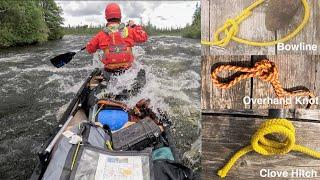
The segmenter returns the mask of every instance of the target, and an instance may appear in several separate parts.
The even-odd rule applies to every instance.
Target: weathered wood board
[[[250,89],[251,85],[251,81],[250,79],[242,81],[235,87],[227,91],[219,89],[214,86],[211,81],[211,77],[212,65],[219,63],[220,64],[231,62],[237,62],[233,65],[246,66],[251,66],[251,56],[209,56],[203,57],[202,64],[202,71],[201,75],[202,79],[202,109],[247,109],[251,106],[247,106],[242,103],[234,103],[237,102],[242,102],[242,98],[245,96],[251,95]],[[225,75],[228,76],[233,74],[229,73]]]
[[[318,45],[318,51],[285,51],[277,52],[277,45],[265,47],[257,47],[240,44],[233,41],[225,48],[203,46],[203,55],[249,55],[256,54],[254,55],[275,54],[320,54],[320,32],[319,13],[320,6],[318,0],[308,0],[309,5],[311,8],[311,14],[309,22],[299,35],[285,43],[288,44],[298,44],[301,42],[308,44],[314,44]],[[212,41],[214,32],[225,23],[227,19],[233,18],[240,14],[242,10],[246,8],[254,2],[254,0],[201,0],[202,14],[202,39]],[[245,39],[257,41],[270,41],[279,39],[295,29],[302,19],[304,15],[304,9],[302,4],[290,25],[276,31],[268,31],[265,25],[266,9],[268,4],[266,0],[266,3],[258,7],[253,11],[253,15],[248,18],[239,25],[239,32],[237,36]]]
[[[212,116],[225,116],[227,115],[232,116],[230,115],[241,117],[251,117],[255,118],[274,117],[281,118],[298,119],[301,121],[315,122],[319,122],[320,124],[320,111],[318,110],[297,109],[277,109],[247,110],[236,110],[225,109],[221,110],[202,110],[202,115],[207,116],[205,115]]]
[[[300,55],[278,55],[276,56],[268,56],[268,58],[276,64],[279,70],[279,79],[284,88],[288,89],[301,86],[307,88],[315,94],[320,96],[320,87],[315,85],[320,77],[318,73],[317,68],[320,64],[320,56]],[[255,78],[253,80],[253,91],[252,98],[266,98],[268,97],[273,98],[277,98],[270,83],[262,82],[262,81]],[[258,109],[258,108],[262,109],[267,108],[285,108],[285,106],[273,105],[267,106],[269,105],[252,105],[253,109]],[[305,108],[307,105],[297,105],[295,106],[290,106],[287,108]],[[312,107],[319,109],[319,105],[315,106]]]
[[[217,175],[217,171],[224,166],[232,155],[242,148],[250,144],[251,137],[259,127],[260,124],[266,120],[267,116],[262,116],[258,118],[253,116],[243,116],[223,115],[223,113],[216,113],[216,116],[212,113],[207,113],[202,115],[202,157],[201,161],[202,165],[202,179],[206,180],[219,179]],[[250,179],[265,179],[260,176],[260,170],[264,169],[288,171],[290,176],[292,170],[299,168],[300,169],[308,171],[312,170],[317,171],[318,177],[313,179],[320,179],[320,160],[308,156],[297,152],[291,152],[286,155],[281,155],[266,157],[253,152],[251,152],[244,156],[234,165],[225,179],[228,180],[241,179],[245,180]],[[296,128],[296,138],[297,144],[303,145],[318,151],[320,151],[320,146],[319,133],[320,124],[315,121],[312,122],[295,120],[291,120]],[[249,114],[265,115],[265,112],[254,111]],[[292,179],[290,178],[272,178],[275,179]],[[245,115],[245,110],[240,113]],[[294,178],[297,179],[304,179],[302,178]]]
[[[308,0],[311,9],[311,13],[310,17],[309,22],[301,32],[300,34],[288,42],[286,43],[289,44],[298,44],[300,43],[315,44],[319,47],[317,51],[289,51],[291,52],[285,51],[277,51],[276,54],[320,54],[320,46],[319,35],[320,31],[319,16],[320,5],[318,0]],[[301,22],[304,15],[304,10],[302,6],[299,10],[290,26],[276,32],[276,37],[284,37],[294,29],[294,28],[291,27],[297,27]]]
[[[204,0],[206,1],[202,1],[201,4],[201,37],[205,37],[210,34],[210,12],[210,1]],[[200,49],[202,50],[202,54],[209,54],[210,52],[210,47],[208,46],[204,46]]]
[[[218,109],[257,109],[280,108],[306,108],[306,105],[294,104],[286,106],[284,105],[272,105],[265,104],[263,105],[250,103],[249,105],[244,105],[243,98],[247,96],[255,99],[260,98],[275,98],[276,96],[271,84],[256,78],[252,78],[242,81],[230,89],[226,90],[219,89],[212,84],[211,75],[212,68],[224,63],[248,67],[252,67],[256,61],[263,59],[264,56],[236,56],[203,56],[201,78],[202,76],[202,84],[201,107],[203,110]],[[283,87],[288,89],[295,88],[306,88],[312,91],[316,96],[320,96],[320,83],[318,79],[320,78],[320,73],[318,70],[320,67],[320,55],[272,55],[266,57],[275,63],[279,70],[279,79]],[[228,77],[233,73],[229,72],[220,74],[221,77]],[[311,109],[319,109],[320,105],[312,105]],[[294,103],[294,98],[292,98],[292,99]]]

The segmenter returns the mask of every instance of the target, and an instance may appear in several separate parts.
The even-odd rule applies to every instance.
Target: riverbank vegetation
[[[54,0],[33,0],[23,1],[1,0],[0,7],[0,47],[7,47],[24,45],[33,44],[50,40],[61,39],[65,35],[93,35],[100,31],[103,27],[80,26],[74,27],[62,27],[63,19],[61,16],[63,10],[58,6]],[[201,33],[200,27],[201,15],[200,5],[197,4],[196,10],[193,16],[193,22],[182,28],[159,28],[149,22],[149,23],[143,25],[144,28],[150,36],[157,35],[171,35],[180,36],[188,38],[196,38],[200,39]]]
[[[193,18],[192,24],[187,24],[186,27],[180,28],[159,28],[155,25],[154,25],[149,22],[146,24],[142,25],[145,30],[150,36],[161,35],[166,35],[181,36],[187,38],[201,39],[201,9],[199,5],[197,5],[196,10],[194,13]],[[93,27],[95,26],[90,26],[84,25],[86,26],[66,27],[64,29],[64,33],[68,35],[93,35],[99,32],[103,27],[101,26]]]
[[[0,22],[1,26],[0,31],[0,47],[6,47],[22,45],[32,44],[45,41],[59,39],[63,37],[63,33],[61,25],[63,24],[63,19],[61,16],[62,11],[56,4],[53,0],[35,0],[21,1],[5,0],[1,0],[0,7]]]
[[[197,39],[201,39],[201,9],[200,5],[197,4],[197,6],[193,16],[193,21],[191,25],[188,25],[184,28],[183,33],[183,37]]]

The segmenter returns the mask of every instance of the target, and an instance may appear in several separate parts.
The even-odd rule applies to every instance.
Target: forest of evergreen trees
[[[188,38],[201,39],[201,8],[199,4],[197,4],[196,11],[194,13],[193,17],[193,21],[191,25],[187,25],[187,27],[185,27],[183,31],[183,35],[181,36]]]
[[[62,11],[56,4],[53,0],[25,0],[21,1],[9,0],[1,0],[0,7],[0,47],[8,47],[12,46],[32,44],[40,42],[44,42],[48,40],[52,40],[59,39],[63,37],[63,30],[61,26],[63,23],[63,19],[61,16]]]
[[[188,24],[186,27],[180,28],[159,28],[155,25],[149,22],[149,23],[143,25],[143,27],[150,36],[155,35],[173,35],[180,36],[188,38],[200,39],[201,37],[201,9],[199,4],[197,4],[196,9],[196,10],[193,15],[193,20],[192,24]],[[76,34],[80,35],[89,34],[95,34],[99,32],[103,27],[101,26],[97,27],[85,26],[79,26],[75,27],[70,27],[64,28],[64,32],[67,34]]]
[[[197,4],[196,9],[193,15],[193,20],[192,24],[188,24],[186,27],[182,28],[162,28],[164,29],[158,28],[150,23],[144,26],[145,30],[151,35],[177,35],[188,38],[199,39],[201,38],[201,8],[199,4]]]
[[[61,26],[63,23],[63,18],[61,17],[62,9],[56,4],[54,0],[25,0],[21,1],[13,0],[1,0],[0,7],[0,47],[7,47],[32,44],[52,40],[61,39],[64,34],[95,34],[103,28],[101,27],[93,27],[83,26],[63,28]],[[145,30],[147,31],[149,35],[173,35],[182,36],[188,38],[196,38],[200,39],[201,33],[200,20],[201,22],[201,12],[200,7],[197,3],[196,11],[194,12],[192,24],[188,24],[185,28],[159,28],[150,23],[144,25]]]

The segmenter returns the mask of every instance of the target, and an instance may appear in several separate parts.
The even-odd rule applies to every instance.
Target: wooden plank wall
[[[285,51],[277,52],[277,54],[289,54],[287,53],[294,54],[320,54],[320,44],[318,31],[320,30],[319,18],[320,12],[319,13],[320,8],[319,1],[317,0],[308,0],[309,4],[311,8],[311,15],[309,21],[309,22],[301,33],[289,42],[287,43],[290,44],[298,44],[301,42],[312,44],[317,44],[318,46],[318,51],[314,51],[314,52],[310,51],[304,52],[290,51],[292,52]],[[303,15],[304,17],[304,11],[302,7],[299,10],[299,11],[295,17],[293,23],[290,25],[293,27],[297,27],[300,23],[302,20]],[[292,31],[292,27],[286,27],[286,28],[277,32],[276,31],[277,37],[283,37],[287,34]]]
[[[216,174],[218,170],[224,166],[231,156],[243,147],[250,144],[251,137],[256,131],[261,123],[265,121],[267,117],[265,111],[259,111],[255,110],[248,113],[244,111],[232,114],[224,115],[222,114],[226,112],[208,113],[202,115],[202,157],[201,161],[202,165],[202,179],[206,180],[219,179],[219,178]],[[320,177],[320,160],[308,156],[297,152],[291,152],[287,155],[266,157],[253,152],[251,152],[243,157],[234,165],[225,179],[228,180],[240,179],[238,180],[257,179],[264,179],[259,174],[261,169],[282,170],[290,171],[297,168],[305,170],[315,170],[318,174],[318,180]],[[311,148],[320,152],[320,145],[319,134],[320,123],[319,119],[316,121],[299,120],[299,117],[307,117],[304,115],[310,116],[309,111],[301,110],[305,112],[294,114],[286,113],[290,117],[294,117],[296,118],[291,120],[296,128],[296,138],[297,144],[303,145]],[[311,114],[316,114],[315,117],[319,117],[320,111],[317,112],[311,111]],[[236,116],[233,114],[241,114],[241,116]]]
[[[213,65],[233,62],[234,65],[245,66],[251,66],[251,56],[238,56],[217,56],[203,57],[202,64],[201,72],[202,82],[202,100],[201,98],[202,105],[202,109],[247,109],[251,106],[247,106],[241,103],[243,97],[251,94],[251,81],[250,79],[242,81],[236,86],[228,91],[222,90],[217,88],[212,84],[211,79],[211,73]],[[230,77],[231,72],[225,75]]]
[[[201,0],[202,12],[202,40],[213,40],[213,33],[222,25],[223,25],[228,18],[233,18],[240,14],[243,10],[254,2],[254,0]],[[290,26],[274,32],[267,30],[265,26],[265,9],[267,6],[267,2],[254,10],[253,15],[247,19],[240,25],[239,37],[257,41],[267,41],[279,39],[293,30],[296,25],[300,23],[304,14],[304,10],[302,5]],[[320,28],[319,15],[320,7],[318,0],[308,0],[310,6],[312,10],[312,13],[308,24],[299,35],[287,43],[290,44],[299,44],[301,41],[309,44],[318,44],[318,51],[314,52],[310,51],[290,51],[292,52],[284,51],[278,53],[281,54],[320,54]],[[256,47],[239,44],[235,42],[231,42],[223,51],[222,48],[203,46],[203,55],[228,55],[232,54],[237,55],[251,55],[278,54],[276,46],[262,47]]]
[[[264,82],[256,78],[244,80],[229,90],[225,90],[219,89],[212,84],[211,79],[211,72],[213,68],[220,64],[224,64],[224,63],[242,66],[251,67],[260,58],[254,58],[258,56],[238,56],[236,55],[232,56],[203,56],[202,65],[202,70],[201,74],[202,78],[202,84],[201,107],[203,110],[218,109],[250,109],[285,108],[306,108],[302,105],[282,106],[284,105],[243,105],[243,97],[248,96],[255,98],[265,98],[269,97],[272,98],[276,96],[270,83]],[[318,69],[320,68],[320,55],[272,55],[266,57],[275,63],[279,70],[279,80],[284,88],[305,87],[312,91],[316,96],[320,96],[320,84],[319,80],[320,76]],[[231,75],[231,73],[225,73],[220,75],[222,77],[227,77]],[[320,105],[313,105],[311,109],[319,109]]]

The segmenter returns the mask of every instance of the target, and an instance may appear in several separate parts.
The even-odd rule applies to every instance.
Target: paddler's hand
[[[134,21],[133,20],[129,20],[128,22],[128,26],[132,28],[134,28],[136,25]]]

